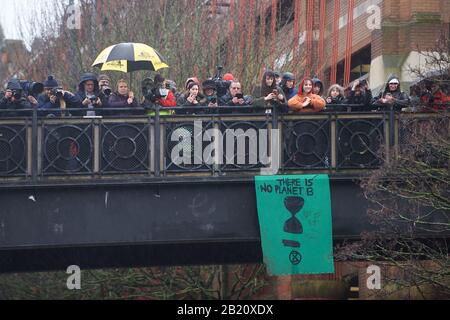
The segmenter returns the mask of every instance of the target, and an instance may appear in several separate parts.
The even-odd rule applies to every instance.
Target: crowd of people
[[[38,95],[25,91],[19,80],[9,80],[6,90],[0,97],[0,111],[7,110],[4,114],[0,113],[0,117],[9,117],[20,116],[20,110],[36,108],[48,117],[57,117],[62,115],[79,116],[122,116],[132,114],[136,115],[145,113],[151,116],[155,114],[155,106],[160,106],[161,115],[177,114],[240,113],[271,113],[275,108],[281,113],[307,113],[326,111],[365,111],[393,109],[397,111],[436,111],[448,108],[450,98],[437,82],[428,81],[421,86],[412,86],[410,95],[401,90],[401,85],[398,77],[394,76],[388,78],[385,88],[374,98],[366,80],[355,80],[348,89],[334,83],[326,92],[322,80],[315,78],[304,78],[298,84],[295,75],[289,72],[283,74],[266,70],[260,84],[252,95],[244,94],[241,83],[230,72],[219,79],[211,78],[201,82],[195,77],[187,79],[182,90],[178,91],[176,83],[157,74],[154,79],[148,78],[143,81],[142,88],[143,99],[139,102],[126,80],[122,79],[117,82],[113,91],[111,87],[111,79],[106,75],[98,76],[90,72],[82,75],[75,93],[63,90],[54,76],[49,76],[43,83],[43,91]]]

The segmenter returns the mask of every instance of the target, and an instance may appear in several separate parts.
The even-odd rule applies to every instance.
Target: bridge
[[[266,165],[258,151],[256,164],[236,164],[229,160],[211,165],[201,159],[190,164],[176,163],[170,155],[178,142],[171,139],[175,132],[184,132],[190,137],[195,130],[195,121],[202,121],[202,135],[212,128],[222,133],[232,129],[253,130],[258,134],[247,139],[266,139],[272,129],[279,129],[280,175],[322,173],[330,175],[332,197],[333,235],[335,241],[358,239],[361,233],[371,229],[366,217],[367,203],[359,186],[360,178],[381,165],[379,150],[381,146],[388,150],[400,145],[403,130],[401,117],[424,117],[428,115],[403,115],[392,112],[329,112],[314,114],[219,114],[161,116],[158,109],[155,116],[137,116],[106,118],[42,117],[34,110],[22,118],[3,118],[0,122],[0,272],[41,271],[63,269],[75,264],[84,268],[245,263],[260,263],[262,259],[254,179]],[[245,159],[250,159],[254,153],[247,142]],[[203,142],[202,152],[209,143]]]

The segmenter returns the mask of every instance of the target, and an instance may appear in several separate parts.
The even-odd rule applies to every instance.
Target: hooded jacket
[[[107,107],[108,102],[106,96],[100,91],[99,82],[96,75],[92,73],[86,73],[82,75],[80,82],[78,86],[78,90],[76,94],[76,97],[80,102],[79,108],[83,108],[86,107],[82,105],[82,103],[86,98],[86,94],[84,86],[86,81],[93,81],[94,83],[94,91],[93,93],[98,97],[99,97],[102,103],[102,107],[107,108],[108,106]],[[85,112],[81,112],[77,111],[74,115],[78,116],[82,116],[85,115]],[[98,110],[96,110],[96,114],[98,115]]]
[[[317,95],[322,96],[324,92],[324,87],[323,83],[320,79],[316,78],[314,78],[312,79],[313,85],[313,87],[319,85],[321,89],[320,90],[319,94]]]
[[[408,95],[402,91],[401,90],[401,84],[399,84],[396,91],[390,91],[389,86],[389,82],[394,79],[399,79],[396,75],[391,75],[387,80],[386,85],[383,91],[379,93],[379,94],[374,100],[373,104],[376,105],[381,108],[384,107],[388,106],[388,104],[385,104],[380,101],[381,99],[386,97],[387,94],[391,94],[395,100],[393,106],[394,110],[399,111],[403,108],[411,106],[410,105],[410,100]]]
[[[326,104],[325,100],[321,97],[312,93],[305,94],[303,91],[305,81],[310,79],[304,79],[301,83],[296,96],[289,100],[288,103],[289,108],[295,111],[300,112],[319,112],[325,109]],[[307,107],[303,107],[303,103],[305,102],[306,98],[311,98],[311,103]]]

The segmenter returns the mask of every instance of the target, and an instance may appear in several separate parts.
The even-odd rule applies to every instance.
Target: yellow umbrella
[[[93,64],[94,67],[99,67],[103,71],[111,70],[112,71],[131,72],[141,70],[157,71],[161,69],[170,67],[165,61],[164,57],[153,48],[147,45],[140,43],[119,43],[121,44],[114,45],[107,48],[100,53]]]

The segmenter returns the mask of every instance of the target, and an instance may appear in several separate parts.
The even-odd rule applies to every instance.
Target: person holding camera
[[[174,94],[170,89],[170,84],[165,84],[165,78],[158,74],[156,74],[154,80],[150,78],[143,79],[142,86],[143,100],[142,106],[148,110],[147,115],[151,116],[155,115],[155,111],[156,104],[163,108],[177,107],[177,101]],[[160,110],[160,115],[170,115],[173,113],[169,110]]]
[[[76,95],[81,102],[80,108],[82,109],[87,108],[87,111],[77,111],[72,113],[73,115],[80,116],[87,116],[89,117],[101,115],[99,111],[100,107],[107,107],[107,101],[105,96],[100,90],[99,82],[96,75],[92,73],[84,73],[81,78]]]
[[[287,101],[286,97],[282,89],[277,85],[276,80],[276,74],[271,71],[266,71],[263,76],[259,98],[254,99],[253,105],[256,107],[266,108],[265,113],[269,115],[272,111],[272,108],[278,108],[282,112],[286,112],[288,111],[286,103]]]
[[[129,89],[128,84],[124,79],[120,79],[117,84],[117,91],[111,94],[108,101],[108,107],[112,109],[113,108],[121,109],[134,108],[138,108],[138,103],[135,97],[133,92]],[[122,116],[128,115],[132,113],[132,111],[120,110],[122,111],[111,111],[107,113],[107,115]]]
[[[372,97],[372,93],[370,89],[369,84],[366,80],[355,80],[353,83],[347,99],[346,100],[346,104],[355,105],[360,105],[351,107],[353,111],[370,111],[371,107]]]
[[[335,111],[347,111],[347,107],[342,105],[346,102],[345,101],[344,88],[342,87],[338,84],[331,85],[328,91],[326,100],[325,100],[327,104],[327,110]]]
[[[100,90],[103,94],[105,96],[105,100],[107,101],[110,99],[109,98],[113,92],[111,86],[111,80],[108,75],[104,74],[100,74],[98,78]],[[109,106],[103,105],[104,108],[106,108]]]
[[[0,117],[15,117],[26,116],[27,114],[20,112],[14,112],[14,110],[32,109],[35,106],[37,106],[37,102],[35,98],[31,96],[27,97],[28,98],[23,97],[23,90],[18,80],[12,80],[8,82],[3,98],[0,100]],[[6,112],[2,112],[1,110],[9,110]],[[13,112],[10,111],[13,110]]]
[[[206,113],[215,113],[217,110],[218,104],[217,89],[216,82],[212,80],[207,80],[202,83],[203,92],[204,98],[200,101],[200,105],[208,107]]]
[[[254,99],[250,96],[245,96],[242,92],[242,87],[240,82],[236,80],[233,80],[230,85],[229,89],[226,95],[219,98],[219,106],[248,106],[252,105]],[[219,113],[232,113],[234,110],[225,110],[221,109]],[[242,113],[242,110],[236,110],[236,113]]]
[[[80,100],[73,94],[71,92],[65,91],[60,87],[56,79],[52,76],[48,76],[47,80],[44,83],[44,91],[38,98],[38,108],[41,110],[45,110],[47,111],[57,109],[78,108],[80,104]],[[46,112],[46,116],[60,116],[61,112]]]
[[[391,75],[388,79],[385,89],[374,99],[374,105],[378,106],[382,110],[388,108],[392,108],[396,111],[401,111],[402,109],[410,106],[410,100],[408,95],[400,89],[400,83],[398,77]]]
[[[203,113],[203,109],[201,108],[202,104],[203,97],[199,95],[200,92],[199,85],[194,82],[190,82],[187,88],[187,92],[183,96],[185,97],[180,101],[183,108],[182,110],[177,110],[176,114],[196,114]]]

